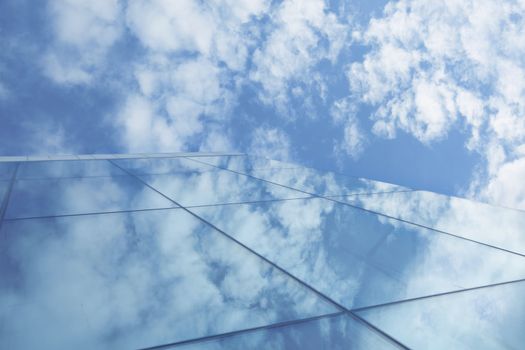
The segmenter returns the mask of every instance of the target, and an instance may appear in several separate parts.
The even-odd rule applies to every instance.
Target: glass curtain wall
[[[35,158],[0,158],[0,349],[273,349],[522,348],[525,337],[525,212],[493,206],[458,198],[247,155],[189,153],[183,154],[105,155]]]

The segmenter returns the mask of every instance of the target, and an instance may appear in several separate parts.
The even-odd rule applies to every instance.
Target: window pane
[[[309,199],[197,208],[191,210],[277,264],[323,293],[349,308],[354,308],[511,280],[525,277],[525,259],[520,256],[395,220],[327,200]]]
[[[178,157],[176,158],[155,158],[133,159],[126,159],[114,160],[113,162],[119,166],[131,172],[136,175],[154,175],[173,174],[198,172],[216,170],[216,168],[212,166],[196,162],[183,158]]]
[[[267,200],[293,198],[299,198],[310,197],[307,194],[280,186],[227,171],[223,170],[218,170],[214,171],[193,173],[182,173],[166,175],[145,175],[140,177],[150,185],[183,206],[205,205]]]
[[[45,161],[25,162],[21,163],[17,173],[17,179],[48,178],[75,177],[109,176],[127,175],[126,173],[111,164],[105,160],[79,160],[75,161]]]
[[[245,173],[245,172],[249,172],[255,169],[284,168],[300,168],[301,166],[295,164],[282,162],[261,157],[249,156],[216,156],[212,157],[188,157],[192,159],[219,167]]]
[[[0,250],[0,347],[8,349],[127,349],[147,347],[247,328],[331,313],[339,311],[314,293],[247,250],[181,209],[25,220],[4,222],[1,233]]]
[[[68,178],[20,180],[15,181],[11,194],[5,218],[17,218],[58,215],[65,215],[113,211],[172,207],[176,205],[159,194],[149,188],[133,177],[127,176],[116,176],[112,177]]]
[[[423,191],[415,191],[413,192],[344,197],[337,197],[338,200],[415,223],[513,251],[525,254],[525,212],[517,210],[503,208],[455,197],[451,197]]]
[[[411,348],[444,349],[522,349],[525,341],[525,298],[525,282],[515,283],[462,292],[364,310],[357,313],[363,318],[387,332]]]
[[[10,180],[12,176],[12,174],[16,165],[15,163],[7,162],[0,162],[0,180]]]
[[[291,325],[248,332],[226,337],[180,346],[172,347],[172,349],[181,349],[185,350],[196,349],[210,350],[249,349],[310,349],[314,350],[323,349],[339,350],[348,349],[398,349],[395,345],[348,316],[340,315]]]
[[[228,157],[194,157],[193,159],[205,162],[225,168],[254,176],[258,178],[270,181],[297,189],[303,191],[320,195],[335,195],[397,191],[402,191],[409,190],[408,188],[383,182],[376,181],[338,174],[330,172],[325,172],[293,164],[276,161],[258,157],[236,156]]]

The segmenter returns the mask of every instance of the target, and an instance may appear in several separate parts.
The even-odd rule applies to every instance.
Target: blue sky
[[[525,25],[523,1],[454,0],[444,1],[274,1],[252,0],[180,1],[56,0],[52,1],[4,0],[0,4],[0,153],[4,155],[32,154],[203,151],[241,151],[427,190],[470,197],[510,207],[525,208]]]

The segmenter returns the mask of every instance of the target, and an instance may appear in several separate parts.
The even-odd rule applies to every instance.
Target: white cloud
[[[281,130],[280,129],[264,127],[257,127],[252,133],[252,140],[249,153],[257,156],[261,156],[273,159],[287,161],[290,157],[290,143],[288,135]]]
[[[348,71],[348,79],[354,93],[360,94],[364,101],[375,107],[373,131],[380,136],[394,138],[397,130],[404,130],[426,144],[446,136],[452,128],[462,128],[470,134],[466,147],[486,157],[487,168],[477,175],[477,183],[473,183],[471,194],[478,195],[483,192],[486,199],[503,203],[505,195],[495,190],[484,191],[490,182],[492,188],[504,178],[510,181],[511,177],[505,176],[516,158],[515,148],[525,142],[525,47],[522,39],[525,35],[525,21],[521,15],[525,10],[525,3],[512,1],[499,2],[490,0],[476,1],[428,1],[403,0],[387,4],[382,16],[372,20],[367,28],[356,36],[371,47],[371,51],[365,55],[363,61],[351,64]],[[510,191],[508,202],[521,203]],[[513,186],[523,186],[517,182]],[[501,170],[507,164],[512,164]]]
[[[4,100],[8,98],[10,95],[10,91],[2,81],[0,81],[0,100]]]
[[[525,179],[525,156],[511,161],[504,163],[489,180],[486,186],[481,191],[481,198],[509,207],[518,208],[525,208],[525,187],[523,184],[523,179]]]
[[[254,68],[250,76],[252,80],[262,85],[262,90],[259,97],[268,104],[276,104],[286,111],[285,105],[288,100],[288,93],[293,90],[296,80],[308,84],[312,81],[313,69],[317,63],[324,59],[335,61],[345,41],[347,29],[345,25],[341,24],[334,13],[328,12],[323,0],[303,1],[294,0],[283,2],[271,16],[271,24],[273,29],[263,46],[257,49],[253,56]],[[327,44],[322,44],[324,39]]]
[[[44,73],[55,82],[62,84],[82,84],[89,83],[93,75],[104,63],[104,59],[109,49],[121,35],[122,29],[120,18],[121,6],[118,0],[98,0],[94,1],[88,0],[75,1],[71,0],[48,1],[48,12],[50,16],[54,34],[52,43],[43,55],[42,64]]]
[[[341,124],[344,126],[343,133],[343,137],[341,141],[335,141],[334,150],[338,155],[341,151],[355,159],[360,156],[364,148],[366,141],[365,135],[361,129],[357,118],[355,105],[348,99],[342,99],[335,102],[331,110],[331,114],[335,124]]]
[[[143,45],[153,50],[164,51],[168,51],[185,50],[196,51],[207,54],[210,50],[215,24],[215,20],[210,14],[205,12],[203,6],[196,1],[188,0],[177,1],[159,0],[154,1],[131,1],[128,5],[126,13],[127,21],[129,27],[137,36]]]

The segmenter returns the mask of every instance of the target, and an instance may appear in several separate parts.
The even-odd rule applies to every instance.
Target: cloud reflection
[[[525,212],[517,210],[503,208],[455,197],[451,197],[423,191],[413,191],[415,192],[381,194],[361,196],[343,197],[338,199],[361,207],[426,226],[523,254],[525,254]]]
[[[196,213],[328,296],[349,308],[355,308],[471,287],[517,279],[525,277],[525,260],[519,256],[363,211],[327,200],[313,198],[279,202],[194,208],[190,209]]]
[[[27,220],[3,223],[0,266],[3,278],[0,287],[0,337],[4,345],[11,349],[125,349],[152,346],[197,337],[338,311],[335,307],[323,301],[312,292],[180,209],[157,211]]]

